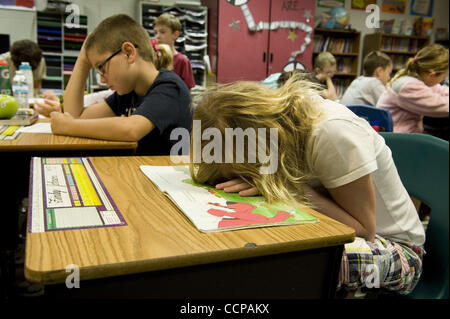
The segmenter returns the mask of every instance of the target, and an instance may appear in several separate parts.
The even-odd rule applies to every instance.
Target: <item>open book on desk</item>
[[[210,186],[194,183],[190,177],[189,171],[186,166],[157,166],[141,165],[140,169],[189,219],[201,232],[212,232],[250,228],[298,224],[309,223],[317,223],[319,219],[295,207],[289,206],[282,203],[267,204],[262,196],[243,197],[235,193],[227,193]]]

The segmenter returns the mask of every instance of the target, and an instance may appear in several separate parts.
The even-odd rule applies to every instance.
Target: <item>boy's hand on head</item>
[[[52,112],[50,114],[51,121],[51,125],[52,133],[54,134],[58,134],[63,135],[67,134],[67,128],[69,127],[69,123],[73,121],[74,119],[70,113]]]
[[[80,50],[79,55],[77,59],[78,60],[80,60],[91,68],[92,66],[87,56],[85,48],[85,44],[87,40],[91,34],[92,33],[88,33],[84,41]]]
[[[326,73],[322,72],[316,74],[316,78],[320,81],[326,81],[328,77]]]
[[[240,194],[238,195],[245,196],[255,196],[260,194],[257,188],[251,185],[239,178],[222,183],[216,185],[216,189],[221,189],[228,193],[231,193],[236,192]]]

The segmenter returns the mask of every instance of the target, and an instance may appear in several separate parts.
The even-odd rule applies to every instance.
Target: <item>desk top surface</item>
[[[33,233],[27,233],[25,267],[25,274],[28,280],[47,284],[64,282],[67,276],[66,267],[72,264],[79,266],[81,279],[92,279],[217,262],[339,245],[353,241],[355,234],[354,230],[317,212],[309,209],[304,210],[320,218],[320,223],[299,225],[259,228],[211,233],[201,233],[176,207],[139,169],[139,165],[173,165],[169,157],[132,156],[128,157],[90,157],[91,161],[103,183],[127,222],[127,226]]]
[[[23,151],[38,151],[73,150],[106,150],[129,149],[136,149],[138,144],[137,142],[110,141],[87,138],[64,136],[45,133],[27,133],[23,132],[15,140],[0,140],[0,152]],[[39,119],[38,122],[49,122],[49,119]]]

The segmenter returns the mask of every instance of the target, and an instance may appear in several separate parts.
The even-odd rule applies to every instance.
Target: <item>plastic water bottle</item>
[[[28,98],[31,99],[34,97],[34,87],[33,74],[32,69],[28,62],[21,62],[21,64],[19,67],[19,71],[20,69],[23,73],[26,79],[28,86]]]
[[[25,76],[21,70],[17,70],[13,79],[12,87],[13,93],[13,95],[16,99],[18,103],[18,108],[29,108],[28,97],[28,85]]]

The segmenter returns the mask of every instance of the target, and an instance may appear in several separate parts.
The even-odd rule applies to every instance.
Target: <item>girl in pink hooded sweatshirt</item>
[[[449,117],[449,87],[440,85],[449,73],[449,50],[439,45],[430,45],[421,49],[414,58],[410,58],[403,69],[401,69],[389,83],[386,92],[383,93],[377,103],[377,107],[383,108],[389,110],[392,115],[394,123],[394,132],[413,133],[423,133],[423,126],[422,121],[424,116],[433,117]]]

